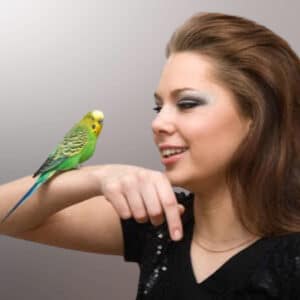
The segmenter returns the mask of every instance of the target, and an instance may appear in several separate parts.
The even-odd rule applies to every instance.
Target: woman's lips
[[[184,150],[186,151],[176,154],[172,155],[168,157],[162,157],[161,160],[162,164],[167,165],[173,164],[179,160],[183,157],[187,150]]]

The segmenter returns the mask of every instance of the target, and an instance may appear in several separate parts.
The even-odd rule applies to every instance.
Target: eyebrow
[[[175,98],[180,94],[187,91],[195,91],[195,89],[191,88],[179,88],[181,89],[176,89],[172,91],[171,92],[170,94],[172,98]],[[154,94],[154,98],[158,101],[163,102],[162,99],[162,98],[156,91]]]

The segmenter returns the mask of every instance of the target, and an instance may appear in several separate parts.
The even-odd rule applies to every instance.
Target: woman
[[[167,46],[167,58],[155,95],[157,115],[152,124],[154,139],[166,169],[164,173],[135,166],[119,165],[92,166],[60,174],[43,187],[5,223],[0,226],[0,233],[38,242],[71,249],[124,256],[126,261],[138,262],[141,271],[137,299],[296,299],[300,297],[300,224],[299,141],[297,137],[300,127],[300,63],[298,57],[284,40],[263,26],[240,17],[214,13],[196,14],[176,30]],[[3,215],[33,182],[32,178],[26,177],[2,186],[0,190],[0,208]],[[173,192],[172,186],[179,186],[189,190],[189,194]]]

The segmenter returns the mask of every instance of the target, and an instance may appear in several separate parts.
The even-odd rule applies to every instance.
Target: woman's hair
[[[239,111],[243,115],[252,119],[252,126],[232,158],[227,175],[227,181],[232,194],[234,207],[243,225],[251,232],[265,236],[278,235],[293,232],[300,232],[300,62],[299,58],[286,41],[267,28],[252,21],[241,17],[216,13],[201,13],[193,16],[174,32],[166,48],[167,57],[174,53],[186,51],[192,51],[208,58],[213,64],[213,78],[225,87],[232,91]]]

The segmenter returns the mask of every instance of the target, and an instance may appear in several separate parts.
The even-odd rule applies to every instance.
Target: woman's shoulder
[[[300,269],[300,232],[292,232],[294,233],[289,233],[282,235],[274,237],[272,238],[277,240],[277,248],[276,246],[277,251],[276,251],[282,258],[283,256],[285,261],[288,257],[288,259],[295,260],[298,262]]]
[[[300,273],[300,232],[294,232],[292,233],[288,233],[280,235],[270,237],[266,239],[272,246],[270,247],[268,256],[266,262],[268,261],[274,270],[277,270],[278,273],[282,273],[284,271],[286,275],[291,274],[291,275],[296,272]]]
[[[262,289],[274,296],[287,295],[299,295],[300,291],[299,281],[300,283],[300,232],[298,233],[289,233],[282,235],[269,237],[264,239],[269,246],[266,255],[261,259],[261,263],[254,273],[249,283],[256,288]],[[286,299],[297,299],[287,297]]]
[[[289,272],[289,270],[292,276],[297,274],[298,277],[299,275],[299,281],[300,279],[300,232],[296,232],[294,233],[285,234],[283,235],[278,237],[279,242],[278,243],[277,251],[277,255],[281,257],[282,266],[285,267],[287,272]]]

